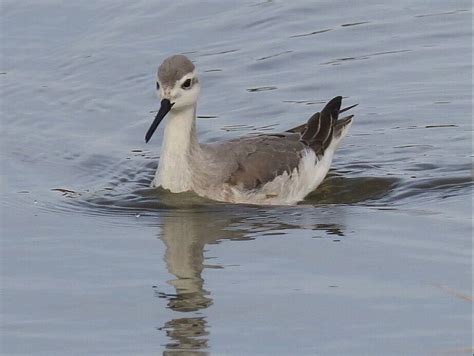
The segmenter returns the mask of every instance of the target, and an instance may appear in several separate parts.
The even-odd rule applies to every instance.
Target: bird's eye
[[[191,86],[191,79],[187,79],[182,85],[181,87],[184,89],[189,89]]]
[[[159,90],[160,88],[159,82],[156,82],[156,89]]]

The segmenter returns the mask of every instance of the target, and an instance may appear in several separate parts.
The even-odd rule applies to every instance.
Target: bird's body
[[[307,123],[282,133],[243,137],[218,143],[202,144],[198,142],[196,130],[196,104],[199,91],[199,85],[193,65],[186,57],[180,55],[167,58],[159,69],[157,86],[161,92],[162,106],[146,137],[147,142],[159,123],[168,112],[170,117],[165,130],[160,161],[152,186],[167,189],[174,193],[193,191],[201,196],[222,202],[257,204],[276,204],[280,205],[295,204],[315,189],[322,182],[330,167],[335,151],[346,134],[352,122],[352,116],[339,119],[338,114],[351,108],[341,109],[341,97],[336,97],[329,102],[320,113],[314,114]],[[188,70],[181,70],[184,63]]]

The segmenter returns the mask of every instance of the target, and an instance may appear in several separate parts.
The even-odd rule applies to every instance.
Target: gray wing
[[[242,185],[246,189],[254,189],[263,184],[286,172],[291,173],[298,165],[301,157],[301,153],[305,146],[300,140],[300,134],[287,133],[279,135],[265,135],[240,139],[227,142],[228,148],[230,154],[228,158],[232,157],[235,163],[228,175],[226,183],[233,185]]]
[[[342,97],[336,97],[329,102],[320,113],[315,114],[304,124],[280,134],[270,134],[251,137],[244,137],[219,144],[215,147],[219,152],[221,157],[225,157],[227,164],[227,172],[223,172],[226,183],[233,185],[241,185],[246,189],[254,189],[272,180],[285,172],[290,174],[299,164],[302,153],[305,149],[310,148],[319,156],[323,155],[325,150],[329,145],[333,137],[339,135],[343,127],[352,121],[352,115],[338,120],[338,114],[351,108],[340,109]]]

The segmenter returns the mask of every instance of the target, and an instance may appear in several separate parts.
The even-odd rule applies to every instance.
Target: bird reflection
[[[173,319],[165,323],[164,327],[160,330],[165,330],[168,337],[173,340],[173,341],[166,344],[167,351],[166,349],[162,355],[206,355],[209,353],[200,350],[208,348],[208,338],[203,338],[209,334],[206,330],[207,323],[204,317],[192,317],[188,318],[183,318]]]
[[[177,278],[168,282],[175,288],[176,293],[172,295],[159,294],[158,296],[167,298],[169,308],[175,311],[189,313],[208,308],[213,303],[204,287],[204,281],[201,275],[204,268],[204,253],[206,244],[213,244],[222,239],[243,239],[243,233],[239,231],[225,231],[233,223],[234,219],[223,215],[206,211],[191,210],[187,211],[182,210],[175,214],[164,217],[161,237],[166,246],[165,260],[167,265],[168,271]],[[167,335],[172,341],[166,345],[165,355],[182,354],[185,350],[187,355],[203,355],[199,350],[208,349],[208,339],[207,322],[203,316],[191,316],[168,321],[161,329],[165,331]]]
[[[252,207],[224,207],[218,209],[209,207],[170,211],[163,218],[163,223],[160,237],[166,246],[165,259],[168,271],[176,277],[168,282],[175,288],[175,294],[168,294],[157,292],[158,297],[167,299],[167,304],[170,309],[177,312],[186,313],[184,317],[175,318],[167,322],[159,329],[165,332],[170,341],[166,345],[165,355],[204,355],[209,347],[209,326],[206,317],[202,315],[202,311],[211,306],[213,302],[209,291],[205,289],[202,273],[203,269],[211,267],[206,265],[204,256],[206,245],[215,244],[224,239],[239,240],[250,240],[257,234],[267,235],[287,233],[293,229],[323,230],[326,235],[333,234],[344,237],[343,228],[340,224],[331,223],[332,218],[341,219],[341,214],[333,211],[328,217],[323,211],[318,215],[314,209],[287,208],[275,209],[268,209]],[[212,266],[217,269],[222,266]],[[324,224],[320,223],[323,218]]]

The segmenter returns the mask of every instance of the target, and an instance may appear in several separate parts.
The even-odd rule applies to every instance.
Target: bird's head
[[[184,55],[174,55],[165,59],[158,69],[156,87],[158,95],[161,99],[161,106],[154,120],[145,137],[146,142],[148,142],[158,126],[169,111],[178,112],[184,110],[189,110],[195,106],[199,95],[200,89],[199,81],[197,75],[194,64]]]

